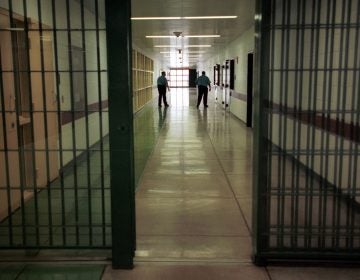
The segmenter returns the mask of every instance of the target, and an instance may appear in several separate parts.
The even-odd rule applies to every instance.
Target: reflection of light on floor
[[[180,107],[189,107],[189,88],[171,88],[170,92],[168,92],[170,98],[171,106]]]

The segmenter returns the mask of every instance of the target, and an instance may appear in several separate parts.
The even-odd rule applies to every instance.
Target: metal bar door
[[[256,70],[255,93],[255,124],[254,225],[254,251],[255,262],[259,264],[276,259],[287,260],[291,259],[332,260],[358,260],[360,255],[360,198],[359,161],[360,69],[359,37],[360,33],[360,2],[351,0],[340,1],[332,0],[298,1],[275,0],[271,1],[257,1],[255,66]]]

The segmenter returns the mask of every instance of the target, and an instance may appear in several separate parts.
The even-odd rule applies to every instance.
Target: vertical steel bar
[[[299,82],[298,107],[298,113],[296,117],[297,121],[297,145],[296,149],[299,156],[298,161],[296,164],[296,186],[295,188],[298,193],[300,189],[300,153],[302,145],[302,124],[301,119],[303,111],[303,91],[304,87],[303,83],[304,71],[304,61],[305,39],[305,28],[298,26],[301,30],[300,37],[300,61],[298,65],[300,69],[296,69],[300,72],[299,78]],[[311,198],[309,198],[309,194],[310,190],[308,185],[304,185],[305,189],[304,216],[304,247],[307,247],[307,243],[309,239],[307,235],[308,227],[308,222],[309,206],[311,203]],[[306,14],[307,0],[301,0],[301,8],[298,9],[302,11],[301,17],[298,21],[299,25],[304,25],[306,21]],[[295,223],[296,235],[298,234],[299,222],[299,215],[297,215]],[[297,196],[296,206],[299,208],[299,197]]]
[[[320,4],[317,5],[317,1],[313,1],[312,4],[311,22],[310,24],[311,28],[310,39],[310,52],[309,69],[308,73],[309,73],[308,95],[306,107],[306,111],[308,112],[306,117],[309,121],[307,126],[306,135],[307,135],[306,142],[306,165],[311,167],[305,171],[305,184],[306,186],[310,185],[310,191],[309,212],[308,210],[309,218],[309,230],[310,244],[311,242],[312,230],[313,206],[314,201],[313,198],[314,189],[313,180],[313,174],[311,173],[311,169],[313,166],[314,159],[314,155],[309,152],[314,149],[314,139],[315,135],[314,124],[314,112],[311,112],[312,103],[315,98],[316,101],[315,92],[313,96],[313,89],[315,89],[315,84],[313,88],[314,60],[315,60],[313,55],[315,48],[315,30],[318,26],[315,24],[316,16],[316,7],[320,7]],[[319,205],[321,204],[321,200],[319,198]]]
[[[91,246],[93,243],[92,218],[92,206],[91,199],[92,193],[91,189],[92,185],[91,180],[91,167],[90,158],[89,127],[89,123],[88,100],[87,76],[86,50],[86,44],[85,25],[84,4],[84,0],[80,0],[81,8],[81,34],[83,57],[83,67],[84,87],[85,113],[86,145],[86,154],[87,174],[87,178],[88,204],[89,218],[88,216],[89,236],[89,245]]]
[[[52,0],[52,24],[53,22],[54,54],[55,69],[56,79],[56,87],[57,109],[58,135],[59,155],[60,173],[59,171],[61,194],[61,214],[62,240],[63,246],[66,246],[67,241],[66,236],[66,226],[65,203],[65,199],[64,176],[64,171],[63,154],[62,127],[61,108],[60,85],[59,59],[58,44],[57,28],[56,11],[56,5],[55,0]]]
[[[355,128],[359,127],[360,117],[360,99],[359,94],[360,82],[360,72],[358,63],[359,57],[359,41],[360,25],[358,24],[355,30],[356,33],[355,38],[355,48],[353,69],[353,85],[351,107],[351,125],[352,123],[351,140],[352,138],[350,149],[351,153],[350,162],[353,155],[353,168],[349,168],[349,178],[353,178],[351,185],[350,200],[355,200],[358,194],[357,183],[357,163],[359,155],[358,152],[359,144],[358,146],[357,141],[359,141],[359,130]],[[355,221],[356,211],[355,207],[351,207],[350,222],[349,243],[347,247],[352,249],[354,246],[354,241]],[[356,22],[360,24],[360,1],[358,1],[357,10],[357,15]],[[358,71],[358,77],[355,75]],[[352,148],[354,143],[354,149]],[[350,204],[353,206],[353,203]]]
[[[321,147],[320,164],[320,173],[321,181],[319,184],[319,213],[318,217],[319,221],[319,226],[318,235],[319,233],[318,242],[320,247],[320,234],[322,211],[322,196],[324,192],[325,185],[324,184],[324,172],[325,164],[326,158],[325,160],[326,155],[324,154],[325,138],[326,131],[325,130],[325,117],[327,117],[327,113],[325,113],[327,105],[326,106],[327,89],[327,85],[328,73],[331,74],[328,68],[329,58],[329,29],[330,28],[326,27],[325,35],[324,62],[323,60],[324,65],[324,69],[322,99],[322,123],[321,127],[322,127],[320,138]],[[326,7],[327,7],[326,12],[326,26],[329,26],[330,22],[331,12],[331,1],[333,0],[328,0]]]
[[[333,205],[332,212],[332,239],[331,237],[332,243],[332,247],[336,247],[337,223],[337,215],[339,203],[341,185],[337,186],[338,178],[340,175],[341,170],[338,170],[339,166],[338,167],[339,161],[339,157],[338,153],[343,152],[338,150],[339,144],[339,140],[340,124],[339,113],[341,98],[340,99],[341,93],[341,83],[343,71],[340,70],[342,68],[343,60],[343,52],[344,28],[343,24],[345,19],[345,6],[347,1],[346,0],[342,2],[341,9],[340,38],[339,42],[340,48],[338,63],[338,84],[336,92],[336,98],[337,104],[335,109],[336,113],[335,138],[335,143],[334,150],[337,151],[334,156],[334,165],[333,169],[334,179],[333,185],[334,185],[332,201]]]
[[[284,222],[285,202],[285,198],[283,174],[285,162],[285,155],[283,137],[284,132],[285,128],[283,128],[284,110],[283,112],[284,106],[283,99],[285,90],[284,87],[285,51],[285,32],[286,10],[287,5],[289,1],[282,1],[282,9],[281,16],[282,14],[281,27],[281,42],[280,53],[281,57],[280,62],[280,82],[279,97],[279,120],[278,124],[279,128],[278,137],[279,152],[278,159],[278,172],[277,176],[278,184],[278,194],[277,203],[278,201],[277,210],[277,247],[281,249],[284,245]]]
[[[320,19],[322,4],[322,0],[317,1],[313,1],[311,21],[311,34],[310,53],[315,55],[310,57],[309,95],[308,104],[309,111],[312,112],[309,116],[310,120],[307,129],[308,136],[307,145],[307,160],[306,158],[307,165],[311,168],[306,173],[306,186],[310,185],[308,189],[309,193],[309,203],[307,209],[309,208],[307,218],[308,221],[307,226],[307,233],[308,239],[307,248],[312,248],[313,224],[313,214],[314,204],[316,201],[314,197],[314,190],[315,176],[310,170],[315,170],[315,154],[314,152],[316,148],[316,121],[317,99],[318,93],[317,88],[319,68],[319,53],[320,31]],[[320,216],[320,196],[321,189],[318,189],[319,203],[318,211]],[[313,154],[309,156],[309,150],[313,151]],[[326,79],[326,73],[324,70],[324,79]],[[322,155],[320,155],[321,159]]]
[[[269,8],[271,9],[269,22],[271,25],[268,32],[270,32],[269,37],[270,52],[269,61],[269,89],[268,104],[267,131],[266,133],[268,140],[265,144],[266,144],[267,154],[267,180],[264,181],[268,186],[267,190],[268,194],[268,202],[266,205],[266,209],[268,224],[267,228],[265,228],[264,234],[266,233],[269,237],[267,238],[271,238],[270,231],[271,233],[270,227],[271,221],[270,223],[271,215],[273,214],[271,210],[272,196],[271,192],[274,186],[273,181],[272,166],[273,156],[274,142],[273,135],[272,130],[273,132],[274,102],[274,80],[275,50],[276,30],[275,26],[276,12],[276,1],[271,1]],[[262,205],[262,202],[258,202],[258,205]]]
[[[45,71],[44,53],[43,32],[42,13],[41,4],[41,0],[37,0],[39,22],[40,48],[41,75],[42,96],[43,106],[44,137],[45,136],[44,142],[45,144],[46,166],[46,178],[47,198],[48,208],[49,238],[49,242],[50,246],[53,245],[53,231],[52,210],[52,200],[51,196],[52,196],[50,184],[51,179],[50,178],[50,174],[49,151],[49,141],[48,125],[47,96],[46,88]]]
[[[71,21],[70,8],[70,4],[69,0],[66,0],[66,11],[67,33],[68,52],[69,66],[70,91],[71,108],[72,118],[71,124],[72,130],[72,146],[73,144],[72,152],[73,158],[72,163],[73,161],[74,191],[75,217],[75,233],[76,245],[79,245],[80,240],[79,233],[79,203],[78,180],[77,160],[76,137],[76,130],[75,123],[78,112],[75,112],[75,106],[74,87],[73,72],[72,49],[72,34]]]
[[[291,167],[291,209],[290,207],[291,215],[291,248],[297,247],[298,231],[298,227],[299,195],[299,176],[298,171],[300,170],[295,167],[300,165],[299,164],[300,159],[299,146],[301,139],[299,136],[299,126],[300,122],[298,118],[299,116],[299,109],[302,106],[298,104],[299,95],[301,94],[299,91],[300,86],[299,83],[299,74],[301,73],[299,70],[299,55],[302,51],[303,47],[297,47],[295,53],[294,77],[293,96],[293,112],[291,112],[292,116],[294,117],[293,121],[292,138],[292,145],[293,157]],[[301,35],[300,30],[304,29],[300,27],[301,13],[303,13],[301,4],[305,2],[305,0],[301,1],[298,1],[296,9],[296,33],[295,46],[300,46],[301,39]]]
[[[7,208],[7,212],[9,241],[9,245],[13,247],[13,229],[12,210],[13,212],[11,200],[12,200],[10,180],[9,159],[8,150],[8,146],[7,123],[7,116],[9,113],[5,105],[5,96],[3,80],[2,59],[1,47],[0,50],[0,83],[1,105],[2,122],[3,130],[3,136],[4,149],[3,153],[4,153],[5,166],[6,186]]]
[[[326,244],[326,235],[327,237],[326,229],[327,225],[326,221],[327,217],[327,209],[328,205],[327,201],[329,194],[329,185],[327,179],[329,175],[329,168],[330,134],[331,116],[332,90],[333,67],[334,55],[335,28],[336,17],[337,1],[333,0],[332,3],[332,17],[330,25],[331,28],[329,58],[329,74],[327,96],[327,117],[325,127],[326,132],[325,163],[325,174],[323,178],[325,178],[324,182],[323,201],[322,217],[322,222],[320,228],[319,236],[320,240],[320,248],[324,248]]]
[[[21,218],[22,238],[23,246],[26,246],[27,242],[27,234],[26,223],[25,210],[24,187],[24,174],[23,165],[21,161],[22,156],[21,155],[21,138],[19,118],[19,108],[15,101],[16,119],[16,127],[18,146],[18,154],[20,178],[20,202]],[[19,90],[17,82],[19,74],[18,70],[16,66],[17,62],[16,55],[16,46],[13,45],[16,43],[16,35],[13,30],[11,32],[12,58],[13,68],[12,70],[14,82],[14,90],[15,100],[18,100]],[[15,28],[16,26],[13,15],[13,9],[11,0],[9,0],[8,3],[9,9],[9,13],[10,27]]]
[[[290,34],[291,30],[290,27],[291,5],[292,1],[287,1],[287,6],[285,10],[286,33],[284,35],[284,63],[283,67],[284,77],[284,90],[283,92],[284,96],[283,101],[284,109],[282,113],[284,119],[283,136],[282,157],[282,176],[281,180],[282,190],[282,215],[281,219],[282,231],[282,243],[285,239],[284,232],[285,227],[287,227],[285,218],[287,214],[286,204],[287,198],[286,190],[287,186],[287,162],[288,164],[287,155],[287,138],[288,130],[287,132],[288,120],[288,97],[289,75],[289,64]],[[290,227],[290,240],[293,235],[292,228]],[[294,217],[290,216],[290,225],[294,222],[292,218]]]
[[[106,0],[106,21],[108,60],[109,105],[110,157],[111,181],[111,204],[112,226],[112,264],[114,268],[132,268],[135,248],[135,199],[134,176],[134,148],[133,125],[133,112],[131,88],[132,86],[131,58],[132,46],[130,13],[131,15],[131,0],[125,0],[120,2],[116,0]]]
[[[343,181],[343,162],[344,144],[344,140],[346,117],[345,111],[346,109],[346,103],[348,99],[347,94],[348,79],[349,57],[350,28],[351,18],[351,14],[352,2],[353,1],[349,0],[343,4],[343,14],[342,18],[341,39],[340,55],[339,68],[345,71],[339,70],[340,73],[344,72],[343,75],[343,80],[341,83],[341,77],[339,74],[339,83],[340,81],[338,92],[338,107],[342,103],[342,108],[341,119],[340,116],[339,108],[337,108],[337,119],[341,122],[339,130],[340,130],[340,135],[336,139],[340,141],[340,147],[339,151],[340,153],[338,162],[339,164],[339,168],[335,170],[340,173],[337,175],[339,176],[338,181],[334,180],[334,184],[336,184],[337,190],[337,209],[335,225],[335,233],[336,237],[335,242],[335,247],[339,249],[340,243],[341,212],[341,208],[343,200],[341,193],[343,188],[342,179]],[[346,3],[347,3],[347,11],[345,12]],[[343,36],[345,36],[344,44],[343,42]],[[347,18],[345,24],[345,17]],[[349,215],[348,211],[345,212]],[[345,32],[345,35],[342,34]],[[342,49],[345,48],[345,51]]]
[[[102,90],[101,86],[102,82],[101,73],[101,60],[100,51],[99,20],[99,1],[95,0],[96,34],[96,46],[97,68],[98,95],[98,99],[99,123],[100,147],[100,160],[101,182],[100,180],[101,186],[101,203],[102,237],[102,242],[105,247],[106,243],[106,226],[105,205],[105,178],[104,171],[105,173],[104,166],[104,148],[103,123],[102,94]]]
[[[35,203],[35,223],[36,245],[39,245],[39,216],[38,193],[36,173],[36,165],[35,142],[35,132],[34,128],[33,101],[32,85],[31,78],[30,50],[29,42],[28,37],[29,39],[29,24],[27,14],[27,1],[23,0],[24,18],[25,42],[25,47],[27,54],[27,59],[26,63],[27,67],[27,74],[29,90],[29,108],[30,112],[29,113],[30,117],[31,129],[31,135],[32,147],[31,149],[33,161],[32,165],[33,179],[34,205]],[[25,204],[24,207],[25,209]]]

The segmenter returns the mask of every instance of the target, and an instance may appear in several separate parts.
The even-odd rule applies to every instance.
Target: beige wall
[[[254,48],[254,27],[250,27],[250,28],[228,45],[223,51],[212,57],[208,60],[199,64],[197,69],[200,71],[205,70],[210,79],[213,85],[213,66],[217,64],[224,65],[224,61],[228,59],[235,59],[235,78],[234,91],[246,95],[247,93],[247,54],[253,52]],[[246,122],[246,102],[242,100],[235,98],[231,97],[229,107],[230,105],[230,111],[236,116],[243,121]],[[219,94],[222,92],[218,89]]]
[[[60,106],[62,111],[71,111],[71,91],[70,80],[69,69],[68,32],[64,31],[57,32],[58,42],[57,47],[58,54],[59,70],[64,72],[60,73],[60,78],[59,91],[61,98],[61,102]],[[98,70],[96,31],[85,32],[86,66],[88,71],[94,71],[87,73],[87,91],[88,105],[99,102],[98,80],[96,71]],[[63,125],[62,130],[62,135],[63,149],[86,149],[86,126],[85,117],[75,121],[75,148],[73,142],[72,124],[70,123]],[[90,115],[88,121],[90,146],[100,140],[100,121],[98,112]],[[66,1],[55,1],[56,5],[56,29],[67,29]],[[70,29],[77,29],[81,28],[81,17],[80,4],[74,0],[70,1]],[[42,23],[51,28],[53,27],[53,18],[51,1],[41,1],[42,13]],[[99,31],[99,37],[100,59],[100,70],[107,70],[106,42],[106,36],[105,31]],[[85,24],[85,28],[96,28],[95,14],[85,8],[84,18]],[[28,18],[37,22],[39,21],[36,1],[27,1],[28,5]],[[101,72],[101,101],[108,100],[107,89],[107,73]],[[82,48],[82,35],[80,31],[71,33],[71,45]],[[23,1],[17,0],[13,0],[13,12],[19,15],[23,15]],[[108,134],[108,114],[104,111],[102,120],[103,130],[103,135]],[[63,164],[70,162],[73,158],[72,152],[63,152]],[[100,30],[105,28],[105,20],[99,19]],[[0,3],[1,6],[7,9],[7,3]],[[46,39],[53,41],[53,35]],[[78,155],[82,151],[77,151]],[[74,83],[78,82],[75,79]]]

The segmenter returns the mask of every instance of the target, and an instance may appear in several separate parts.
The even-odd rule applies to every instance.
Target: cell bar
[[[56,90],[57,110],[58,142],[59,148],[58,152],[59,158],[60,170],[59,174],[61,193],[60,198],[61,196],[61,217],[62,245],[66,246],[67,242],[66,233],[65,196],[64,183],[64,174],[63,167],[64,169],[63,158],[63,143],[62,138],[63,132],[62,134],[61,115],[61,102],[60,91],[59,68],[59,63],[58,40],[57,32],[56,9],[56,5],[55,0],[52,0],[51,6],[52,10],[53,36],[54,42],[53,47],[54,45],[54,54],[55,72]]]
[[[87,76],[87,74],[84,70],[83,74],[84,82],[84,89],[85,111],[86,143],[86,164],[88,191],[87,193],[88,197],[88,207],[89,239],[89,245],[92,246],[93,242],[92,217],[92,202],[91,204],[92,195],[91,186],[92,188],[91,179],[90,153],[89,134],[89,123],[88,100]],[[84,31],[85,25],[84,4],[84,0],[80,0],[81,10],[81,30],[82,28],[81,37],[82,44],[83,60],[83,70],[87,69],[86,56],[86,42],[85,29]],[[100,99],[98,104],[101,104]]]
[[[4,96],[5,96],[3,84],[2,60],[1,48],[0,49],[0,82],[1,104],[2,123],[3,131],[3,136],[4,149],[3,154],[4,152],[5,165],[6,187],[7,203],[8,223],[7,228],[8,226],[8,231],[9,245],[12,246],[13,244],[13,234],[12,207],[11,202],[12,200],[10,180],[9,164],[8,147],[8,140],[6,120],[5,104],[5,100]]]
[[[75,237],[76,241],[76,245],[80,246],[79,225],[79,203],[78,180],[77,160],[76,139],[75,115],[74,109],[75,110],[74,84],[72,72],[73,67],[72,54],[72,42],[71,25],[70,4],[69,0],[66,0],[66,19],[68,31],[67,32],[67,38],[69,58],[69,63],[70,95],[71,103],[72,119],[71,123],[72,133],[72,145],[73,149],[72,153],[73,159],[74,192],[75,212],[75,216],[76,232]]]
[[[44,71],[45,67],[44,62],[44,44],[42,39],[43,35],[42,13],[41,4],[41,0],[38,0],[37,3],[38,8],[39,28],[39,32],[40,50],[41,72],[41,81],[43,101],[43,116],[45,140],[45,147],[46,153],[45,151],[46,161],[46,182],[48,210],[49,236],[49,242],[50,246],[53,245],[53,232],[52,211],[52,197],[50,183],[51,179],[50,178],[50,174],[49,151],[49,143],[48,122],[47,99],[47,94],[45,80],[45,75]]]
[[[106,225],[105,206],[105,188],[104,159],[104,155],[103,124],[103,110],[101,105],[102,101],[102,90],[101,86],[102,82],[101,75],[101,61],[100,50],[99,17],[99,5],[98,0],[95,0],[96,34],[96,48],[97,70],[98,94],[99,105],[98,109],[99,113],[99,124],[100,146],[100,162],[101,178],[100,182],[101,186],[101,218],[103,227],[102,228],[102,243],[105,247],[106,243],[106,230],[105,223]]]

